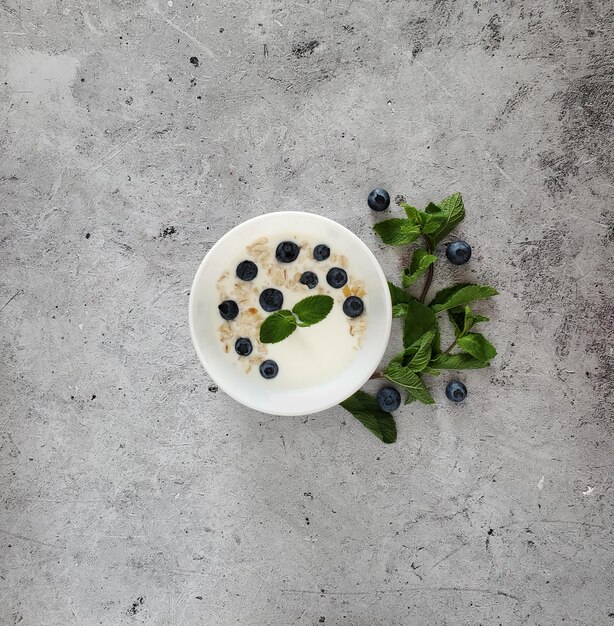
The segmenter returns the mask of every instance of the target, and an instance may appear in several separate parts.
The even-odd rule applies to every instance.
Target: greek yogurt
[[[308,388],[332,379],[345,370],[360,353],[369,321],[369,293],[364,281],[353,270],[352,260],[340,242],[326,240],[316,234],[289,230],[270,236],[260,236],[228,255],[228,269],[217,278],[217,314],[214,321],[217,326],[218,348],[244,375],[259,380],[261,385],[293,389]],[[280,343],[266,344],[259,341],[259,329],[264,320],[277,309],[291,310],[296,303],[310,295],[328,295],[334,299],[333,309],[324,320],[310,327],[299,328]]]

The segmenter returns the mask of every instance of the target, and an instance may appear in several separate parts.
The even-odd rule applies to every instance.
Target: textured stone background
[[[613,624],[613,461],[611,397],[612,329],[612,115],[612,4],[598,0],[486,1],[408,0],[263,0],[208,2],[116,0],[0,0],[1,221],[0,240],[0,621],[4,624],[406,625],[419,624]],[[399,442],[385,447],[341,409],[295,419],[256,414],[216,392],[194,355],[186,327],[188,291],[198,263],[215,240],[238,222],[267,211],[301,209],[322,213],[348,226],[376,250],[389,277],[399,276],[399,250],[384,250],[373,236],[365,196],[377,184],[420,205],[460,189],[469,214],[458,232],[474,245],[474,260],[464,268],[438,267],[435,288],[463,278],[498,285],[502,296],[478,308],[493,318],[488,331],[501,352],[490,370],[462,374],[472,396],[460,407],[445,402],[442,379],[430,379],[437,407],[410,406],[399,418]]]

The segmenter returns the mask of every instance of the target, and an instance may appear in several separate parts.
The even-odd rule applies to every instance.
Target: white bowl
[[[223,236],[210,250],[201,263],[193,282],[189,302],[189,327],[195,349],[206,371],[222,390],[242,404],[265,413],[279,415],[305,415],[325,410],[348,398],[364,384],[379,365],[388,343],[391,327],[391,302],[385,276],[373,253],[357,236],[336,222],[316,214],[301,212],[279,212],[262,215],[242,223]],[[350,261],[352,273],[364,281],[368,296],[365,305],[368,320],[363,344],[347,368],[333,378],[316,386],[298,389],[278,388],[264,384],[256,377],[246,375],[221,348],[218,331],[221,321],[218,310],[219,298],[215,284],[222,273],[234,269],[229,260],[244,250],[246,245],[263,236],[282,241],[290,231],[299,237],[304,233],[314,234],[333,249],[341,247]],[[300,358],[298,354],[296,367],[300,367]]]

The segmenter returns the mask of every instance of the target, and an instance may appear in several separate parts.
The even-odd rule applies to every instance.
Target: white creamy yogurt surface
[[[266,387],[290,389],[305,389],[335,378],[359,356],[368,321],[369,301],[368,285],[353,271],[352,260],[340,244],[320,233],[288,230],[269,235],[263,235],[247,242],[245,248],[232,251],[228,256],[228,270],[221,275],[217,282],[217,302],[212,302],[215,322],[220,331],[219,349],[226,358],[234,362],[239,372]],[[334,298],[334,308],[324,320],[310,327],[297,329],[287,338],[277,344],[259,344],[259,326],[270,313],[264,312],[259,303],[259,295],[265,289],[271,287],[280,290],[284,296],[283,309],[290,309],[303,298],[317,294],[328,295]],[[283,241],[292,241],[301,247],[298,258],[291,263],[280,263],[275,257],[276,246]],[[342,310],[343,301],[350,295],[360,295],[366,308],[360,317],[350,319]],[[224,322],[216,306],[226,298],[238,302],[240,313],[235,320]],[[236,266],[245,259],[255,262],[258,267],[258,275],[253,281],[243,281],[236,276]],[[326,273],[333,267],[343,268],[349,276],[345,288],[335,289],[326,282]],[[279,367],[279,374],[273,379],[264,379],[259,372],[259,364],[266,359],[273,359]],[[254,349],[250,357],[242,357],[235,352],[234,343],[239,336],[251,339]],[[318,277],[318,286],[311,290],[298,280],[304,271],[313,271]],[[330,257],[324,261],[316,261],[313,257],[313,250],[317,244],[326,244],[331,250]]]

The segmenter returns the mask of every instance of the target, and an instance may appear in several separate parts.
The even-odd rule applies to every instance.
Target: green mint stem
[[[434,269],[434,263],[431,263],[428,268],[427,273],[426,279],[420,298],[420,302],[424,303],[431,285],[433,279]],[[423,236],[425,243],[425,247],[428,254],[433,254],[433,249],[428,238]]]
[[[455,339],[442,354],[447,354],[455,347],[457,343],[457,339]]]

